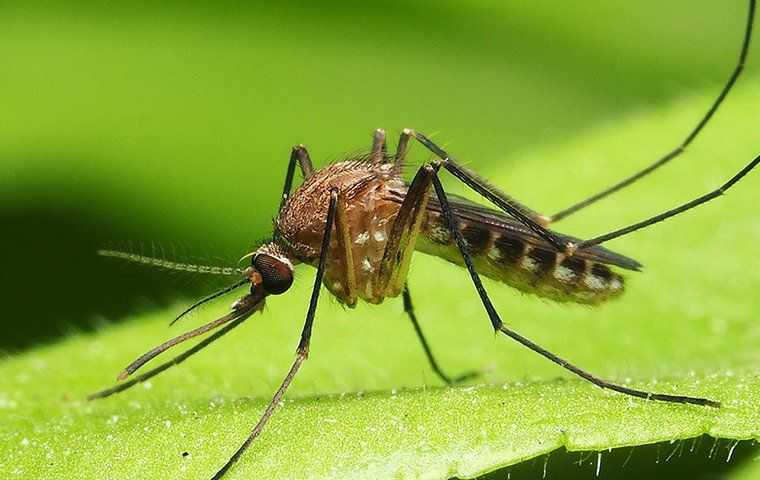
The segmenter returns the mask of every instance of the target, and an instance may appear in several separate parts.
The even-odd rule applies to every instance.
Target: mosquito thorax
[[[288,290],[292,284],[293,280],[293,267],[291,262],[285,257],[273,252],[269,252],[267,248],[263,253],[261,248],[252,258],[252,263],[251,267],[253,271],[249,277],[254,286],[261,285],[268,294],[276,295],[281,294]]]

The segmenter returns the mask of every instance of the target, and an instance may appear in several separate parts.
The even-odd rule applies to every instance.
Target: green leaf
[[[479,383],[444,389],[432,374],[397,299],[376,307],[363,304],[347,312],[324,292],[320,302],[310,357],[283,404],[261,436],[233,470],[229,478],[423,478],[472,477],[558,449],[595,451],[706,435],[735,440],[760,438],[760,393],[757,247],[760,237],[756,199],[760,172],[753,172],[723,199],[608,245],[639,260],[647,266],[642,274],[629,273],[626,296],[600,308],[555,304],[519,294],[502,285],[485,281],[497,307],[508,324],[547,348],[605,378],[656,391],[705,396],[723,402],[721,409],[647,402],[598,389],[493,332],[465,272],[438,259],[417,255],[409,279],[419,318],[442,365],[453,374],[474,368],[487,370]],[[167,323],[186,303],[115,326],[104,325],[96,334],[74,334],[62,342],[4,358],[0,364],[0,410],[4,414],[0,446],[0,472],[7,478],[206,478],[220,467],[248,433],[293,359],[314,271],[300,266],[292,292],[270,299],[267,309],[195,358],[128,392],[97,402],[84,402],[85,395],[108,385],[130,360],[171,335],[224,312],[224,304],[205,309],[169,330]],[[692,95],[666,107],[623,118],[562,144],[527,151],[493,163],[483,174],[535,208],[552,211],[605,186],[653,160],[694,123],[714,95]],[[561,231],[587,237],[661,211],[718,186],[757,154],[756,132],[760,89],[747,80],[690,151],[653,177],[556,227]],[[451,152],[477,170],[477,160],[453,147]]]

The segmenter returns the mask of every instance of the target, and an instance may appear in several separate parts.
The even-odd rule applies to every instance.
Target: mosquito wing
[[[531,230],[505,213],[478,204],[458,195],[448,194],[449,202],[459,218],[463,221],[468,222],[472,225],[480,225],[492,234],[509,235],[538,247],[552,249],[551,245]],[[592,261],[615,266],[628,270],[638,271],[642,269],[642,264],[631,258],[599,246],[595,246],[575,252],[574,256]],[[441,212],[440,204],[436,198],[430,198],[427,210],[440,214]],[[577,243],[582,240],[574,237],[554,232],[562,239]]]
[[[567,257],[557,252],[554,247],[530,230],[504,213],[472,202],[456,195],[448,195],[449,201],[459,220],[458,227],[466,243],[476,269],[480,274],[505,283],[521,291],[534,294],[556,301],[589,304],[599,304],[624,292],[624,278],[609,267],[613,266],[628,270],[638,271],[643,266],[635,260],[602,247],[596,246],[578,251],[574,255]],[[415,246],[417,251],[436,256],[462,266],[463,260],[454,240],[444,222],[440,204],[433,194],[429,200],[421,230]],[[558,234],[561,238],[574,242],[580,241],[574,237]],[[393,200],[397,202],[404,201],[401,196]]]

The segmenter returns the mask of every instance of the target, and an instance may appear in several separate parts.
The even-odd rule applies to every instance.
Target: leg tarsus
[[[448,385],[458,384],[480,376],[482,372],[478,371],[470,371],[455,377],[451,377],[444,372],[437,362],[427,341],[422,331],[415,314],[409,290],[406,284],[403,291],[403,301],[404,309],[410,319],[430,365],[432,369],[441,380]]]

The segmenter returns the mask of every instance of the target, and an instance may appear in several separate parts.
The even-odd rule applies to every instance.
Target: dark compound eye
[[[288,290],[293,281],[293,273],[291,267],[286,263],[276,258],[266,254],[259,254],[254,257],[253,261],[253,265],[262,277],[264,289],[271,294],[281,294]]]

